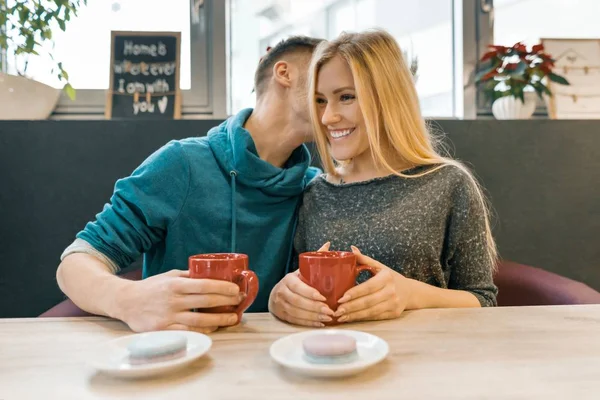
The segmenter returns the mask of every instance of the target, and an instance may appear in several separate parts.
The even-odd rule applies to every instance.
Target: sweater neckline
[[[332,187],[347,187],[367,185],[377,182],[382,182],[393,179],[397,178],[403,180],[411,178],[402,177],[395,174],[391,174],[381,177],[377,177],[362,181],[353,182],[347,183],[333,183],[327,180],[328,174],[324,174],[320,177],[324,183]],[[432,165],[420,165],[400,171],[400,173],[407,175],[413,175],[421,172],[429,167],[432,167]]]

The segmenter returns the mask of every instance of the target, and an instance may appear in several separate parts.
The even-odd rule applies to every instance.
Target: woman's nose
[[[325,125],[331,125],[336,123],[339,122],[340,118],[339,114],[333,107],[328,104],[325,109],[322,116],[322,124]]]

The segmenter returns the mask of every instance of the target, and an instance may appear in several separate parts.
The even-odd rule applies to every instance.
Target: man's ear
[[[273,67],[273,77],[276,82],[284,87],[288,88],[291,87],[291,67],[288,62],[282,60],[275,63]]]

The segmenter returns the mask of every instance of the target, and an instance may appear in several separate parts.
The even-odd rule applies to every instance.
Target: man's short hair
[[[257,96],[260,97],[266,88],[266,80],[270,77],[273,66],[285,56],[291,54],[304,52],[311,55],[319,43],[324,40],[305,36],[293,36],[281,41],[273,47],[269,49],[267,53],[260,61],[255,73],[254,82],[254,86]]]

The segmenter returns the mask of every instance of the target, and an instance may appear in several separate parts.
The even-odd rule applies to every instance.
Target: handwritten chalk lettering
[[[170,63],[163,63],[165,64],[155,63],[150,65],[150,72],[153,76],[162,75],[170,76],[174,74],[175,72],[176,64],[177,63],[174,62]]]
[[[163,96],[158,102],[158,106],[161,113],[162,114],[164,114],[166,110],[168,103],[168,98],[165,96]]]
[[[155,109],[155,105],[151,102],[149,103],[145,101],[141,101],[143,102],[134,102],[133,105],[133,111],[134,115],[138,115],[138,113],[154,113]]]
[[[158,79],[152,83],[130,82],[125,85],[125,79],[119,79],[119,87],[117,91],[120,93],[124,93],[127,92],[128,94],[141,93],[162,93],[169,92],[170,88],[168,82],[164,79]]]
[[[132,82],[127,84],[127,88],[126,89],[128,94],[140,93],[144,93],[145,91],[145,85],[142,83],[136,82]]]
[[[159,41],[158,46],[158,51],[159,55],[163,56],[167,55],[167,48],[165,44],[163,42]]]
[[[114,70],[115,74],[129,74],[136,76],[141,74],[146,76],[150,75],[155,76],[161,75],[170,76],[174,74],[176,69],[176,62],[154,63],[148,64],[143,62],[141,63],[133,63],[129,61],[123,61],[118,63],[114,64]]]
[[[153,45],[134,44],[133,41],[127,41],[127,39],[124,43],[124,48],[123,55],[127,56],[129,55],[133,55],[137,56],[142,55],[148,55],[153,57],[157,57],[157,55],[164,56],[167,54],[167,50],[166,46],[163,42],[159,41],[158,45],[152,44]]]
[[[154,113],[156,106],[151,102],[144,101],[140,102],[133,102],[133,111],[134,115],[138,115],[140,113]],[[161,114],[164,114],[167,108],[169,99],[165,95],[157,102],[158,108]]]
[[[154,83],[150,84],[146,84],[146,88],[147,92],[154,93],[160,93],[169,92],[170,88],[170,87],[166,80],[164,79],[159,79],[154,82]]]

